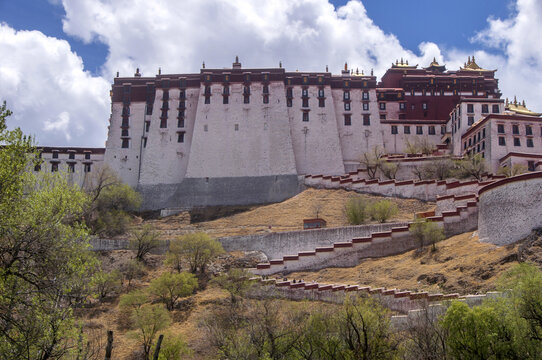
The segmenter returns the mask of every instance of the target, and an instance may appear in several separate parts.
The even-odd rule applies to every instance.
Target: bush
[[[427,245],[431,244],[433,251],[436,250],[436,242],[444,239],[445,237],[442,227],[431,221],[427,221],[427,219],[416,219],[415,223],[411,223],[410,230],[411,235],[415,237],[420,245],[420,249]]]
[[[526,165],[522,164],[513,164],[511,167],[509,166],[500,167],[497,172],[498,175],[502,175],[508,177],[516,176],[524,173],[528,172],[528,168]]]
[[[180,243],[180,254],[186,259],[190,266],[190,271],[194,273],[198,272],[205,273],[206,267],[213,258],[224,252],[221,243],[211,237],[205,233],[199,232],[201,233],[188,234],[183,236],[179,239]]]
[[[158,360],[177,360],[181,359],[181,356],[186,355],[186,356],[191,355],[192,352],[186,343],[180,335],[169,332],[165,332],[161,345]],[[154,345],[152,349],[151,353],[155,353],[155,349],[156,345]]]
[[[182,269],[183,253],[181,239],[175,239],[170,241],[169,248],[166,254],[165,264],[171,267],[180,273]]]
[[[159,298],[166,306],[169,311],[173,310],[178,299],[184,297],[191,295],[198,286],[197,280],[193,274],[185,272],[180,273],[165,273],[150,282],[149,293]]]
[[[359,225],[365,223],[366,219],[368,216],[367,209],[368,211],[368,204],[367,200],[362,197],[351,197],[347,202],[345,206],[345,211],[348,222],[352,225]]]
[[[132,321],[136,329],[134,332],[130,333],[131,337],[139,341],[143,348],[145,359],[148,359],[150,353],[151,347],[158,332],[168,327],[171,323],[171,317],[168,311],[160,304],[143,304],[138,310],[134,310],[132,314]]]
[[[381,223],[385,222],[394,216],[398,213],[398,209],[397,205],[393,202],[389,200],[381,200],[370,205],[369,210],[372,219],[377,221]]]
[[[118,270],[116,270],[108,273],[103,271],[98,272],[92,279],[92,284],[97,297],[100,301],[104,299],[109,295],[116,292],[120,289],[122,276]]]
[[[136,252],[136,259],[139,261],[143,261],[145,256],[154,249],[158,248],[160,244],[159,239],[159,234],[149,225],[145,225],[139,230],[133,230],[129,245],[130,249],[135,250]]]
[[[128,287],[132,286],[131,285],[131,281],[140,277],[142,277],[145,273],[145,267],[142,263],[135,259],[130,261],[123,267],[123,271],[124,279],[128,281]]]

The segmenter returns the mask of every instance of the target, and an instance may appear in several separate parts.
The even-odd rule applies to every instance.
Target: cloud
[[[542,91],[542,43],[539,38],[542,33],[542,2],[535,0],[517,0],[512,16],[507,19],[489,19],[487,28],[474,36],[473,41],[478,42],[492,48],[504,51],[504,57],[490,55],[481,51],[481,55],[488,57],[488,62],[499,69],[496,76],[500,78],[500,87],[503,92],[504,96],[512,97],[517,94],[520,99],[527,99],[527,105],[536,111],[542,111],[542,99],[540,95]]]
[[[108,92],[110,87],[109,82],[99,77],[92,77],[89,73],[84,71],[81,58],[72,52],[67,41],[49,37],[38,31],[16,31],[5,24],[0,24],[0,95],[14,113],[8,120],[9,127],[21,127],[25,133],[35,135],[38,143],[42,145],[63,145],[104,146],[109,110]]]

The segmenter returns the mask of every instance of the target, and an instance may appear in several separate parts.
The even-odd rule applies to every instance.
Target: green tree
[[[171,267],[180,273],[182,270],[183,256],[183,250],[182,246],[181,239],[174,239],[170,241],[169,248],[166,254],[165,264]]]
[[[508,177],[516,176],[524,173],[528,172],[528,167],[524,164],[518,164],[516,163],[511,166],[507,166],[499,167],[498,171],[497,172],[498,175],[502,175]]]
[[[181,356],[189,356],[192,352],[186,343],[180,335],[173,334],[172,332],[165,332],[163,340],[160,349],[158,360],[177,360],[181,359]],[[151,351],[154,355],[156,344],[152,347]]]
[[[230,294],[231,305],[236,305],[238,301],[253,284],[251,280],[250,281],[251,274],[245,270],[241,269],[230,269],[227,273],[219,275],[213,281]]]
[[[422,174],[420,180],[423,178],[426,179],[433,179],[444,180],[453,176],[454,168],[454,162],[449,159],[441,159],[439,160],[429,161],[421,167],[421,172]]]
[[[421,249],[426,245],[431,245],[434,252],[436,249],[436,243],[446,238],[442,227],[436,223],[425,218],[418,218],[411,224],[409,230],[412,236],[417,240],[419,244]]]
[[[198,272],[205,273],[206,267],[213,258],[225,251],[217,240],[213,239],[205,233],[198,233],[188,234],[180,237],[181,249],[182,254],[189,264],[191,273],[195,273]]]
[[[77,334],[77,328],[73,315],[73,305],[91,293],[83,294],[89,287],[80,286],[96,266],[96,259],[88,252],[88,232],[80,220],[88,200],[86,195],[56,173],[37,177],[27,170],[39,161],[31,138],[24,136],[20,129],[7,130],[6,119],[10,114],[4,103],[0,108],[0,195],[0,354],[12,359],[58,359],[71,353]]]
[[[145,266],[139,261],[135,259],[128,261],[123,267],[123,272],[124,279],[128,281],[128,287],[130,287],[133,280],[143,276],[145,273]]]
[[[365,223],[368,216],[368,210],[369,204],[367,200],[360,196],[356,196],[358,197],[353,197],[349,198],[345,206],[345,213],[349,223],[352,225],[359,225]]]
[[[381,223],[385,222],[394,216],[398,213],[398,209],[397,205],[393,202],[389,200],[381,200],[371,204],[368,211],[371,215],[371,218]]]
[[[92,284],[96,295],[100,301],[104,299],[111,294],[119,291],[122,285],[121,281],[122,276],[119,270],[115,270],[110,272],[100,271],[93,277]]]
[[[105,165],[98,167],[90,176],[86,178],[83,187],[84,191],[88,194],[91,200],[85,214],[86,221],[94,234],[112,236],[125,233],[131,220],[129,213],[139,208],[141,203],[141,196],[128,185],[123,183],[118,177],[112,169]]]
[[[185,272],[180,273],[165,273],[150,282],[149,293],[160,299],[166,306],[170,312],[174,309],[176,303],[180,298],[189,296],[194,292],[198,285],[197,280],[193,274]]]
[[[171,323],[171,317],[168,311],[160,304],[144,304],[132,313],[132,321],[136,330],[130,333],[131,336],[139,341],[142,346],[145,357],[145,359],[148,359],[153,342],[160,331],[168,327]]]
[[[487,168],[485,160],[479,152],[478,154],[472,155],[465,158],[456,162],[456,171],[457,177],[462,178],[474,178],[480,181],[485,173],[487,172]]]
[[[130,249],[135,250],[136,252],[136,259],[139,261],[144,261],[145,256],[152,251],[160,246],[159,233],[155,231],[151,225],[145,225],[140,229],[132,231],[129,245]]]
[[[386,178],[391,179],[395,179],[398,171],[399,171],[400,167],[400,163],[398,162],[383,162],[381,165],[381,171]]]

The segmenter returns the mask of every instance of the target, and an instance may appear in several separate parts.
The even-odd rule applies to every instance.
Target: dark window
[[[386,120],[386,114],[380,114],[380,120]]]
[[[421,135],[419,134],[423,134],[423,127],[421,126],[416,126],[416,134]]]
[[[210,97],[211,96],[207,95],[206,94],[204,104],[210,104]]]
[[[488,104],[482,104],[482,113],[487,114],[485,113],[489,113]]]
[[[293,89],[291,88],[287,88],[286,91],[286,95],[288,98],[292,98],[293,96]]]
[[[350,104],[349,102],[345,102],[344,105],[344,110],[346,111],[350,111],[351,109]]]
[[[362,99],[365,100],[369,100],[369,93],[367,91],[363,91],[362,94]]]
[[[183,118],[179,118],[178,121],[178,127],[181,128],[185,127],[185,119]]]
[[[34,171],[37,171],[35,172],[41,171],[41,164],[36,164],[34,167]]]
[[[91,164],[89,163],[85,164],[84,165],[84,172],[89,173],[87,172],[91,172]]]
[[[229,95],[230,91],[229,93],[229,86],[224,86],[223,89],[223,95]]]
[[[229,96],[225,95],[224,97],[223,95],[223,104],[229,104]]]
[[[211,88],[208,84],[207,86],[205,86],[204,94],[207,95],[211,95]]]
[[[89,152],[85,153],[85,158],[86,160],[90,160],[91,156],[91,153],[87,153]]]
[[[149,132],[150,126],[150,121],[146,121],[148,122],[145,122],[145,132]]]
[[[480,144],[478,144],[477,147],[477,152],[480,152]]]
[[[250,95],[250,86],[244,86],[243,93],[245,95]]]
[[[345,114],[344,117],[344,125],[346,126],[350,126],[351,124],[351,115],[349,114]]]
[[[185,132],[179,132],[178,134],[178,138],[177,142],[180,143],[184,143]]]
[[[307,88],[303,88],[302,91],[302,97],[308,97],[308,90]]]
[[[379,104],[379,109],[382,110],[386,110],[386,104],[387,103],[381,102]]]
[[[363,125],[366,126],[370,126],[370,115],[368,114],[364,114],[363,117]]]
[[[533,161],[528,161],[528,171],[535,171],[535,162]]]
[[[75,153],[74,152],[70,152],[69,155],[69,159],[75,159]]]
[[[533,135],[532,128],[530,125],[526,125],[526,135]]]
[[[498,132],[498,133],[503,134],[505,133],[504,126],[503,124],[499,124],[497,125],[498,129],[497,128]]]
[[[468,119],[468,126],[471,126],[474,122],[474,118],[473,116],[469,116]]]
[[[54,162],[56,163],[51,163],[51,171],[53,172],[57,172],[58,170],[58,163]]]
[[[477,141],[480,141],[481,137],[480,131],[479,133],[478,131],[477,137]]]
[[[472,138],[469,138],[468,141],[468,145],[469,147],[472,146]]]
[[[422,103],[422,108],[423,110],[427,110],[427,103]]]
[[[467,104],[467,112],[469,113],[473,113],[474,111],[474,105],[472,104]]]
[[[485,148],[485,141],[482,141],[481,145],[481,149],[484,150]]]
[[[248,95],[244,95],[244,104],[249,104],[250,102],[250,96]]]
[[[499,105],[492,105],[492,113],[498,113],[500,112],[499,107]]]
[[[307,122],[309,121],[309,113],[307,112],[303,112],[302,119],[302,121]]]
[[[404,103],[399,103],[399,109],[401,110],[405,110],[406,106],[406,104]]]
[[[325,100],[324,98],[320,98],[319,101],[319,107],[325,107]]]
[[[443,136],[446,132],[446,126],[441,126],[441,133]]]
[[[350,100],[350,92],[348,91],[344,91],[343,94],[343,100]]]
[[[121,135],[122,137],[126,137],[130,135],[129,134],[128,129],[122,129],[121,131]]]
[[[265,94],[269,94],[269,87],[268,85],[264,85],[263,88],[263,93]]]
[[[483,128],[482,133],[482,138],[485,138],[486,136],[486,132],[485,128]]]
[[[147,144],[147,138],[145,138],[147,137],[143,138],[143,147],[146,148]]]
[[[153,109],[153,105],[151,104],[147,104],[146,107],[146,115],[152,115]]]
[[[74,173],[74,169],[75,165],[74,163],[68,163],[68,172],[70,173]]]
[[[161,118],[160,124],[160,128],[167,128],[167,118]]]
[[[263,96],[263,102],[264,104],[268,104],[269,102],[269,95],[265,94]]]
[[[125,138],[123,139],[122,140],[122,148],[128,148],[129,146],[129,139]]]
[[[398,129],[397,126],[393,125],[391,127],[391,134],[396,134],[398,133]]]
[[[467,147],[467,142],[466,141],[462,144],[464,145],[463,148],[465,151]]]
[[[517,147],[521,146],[520,139],[521,138],[514,138],[514,146],[519,146]]]
[[[433,126],[429,126],[428,131],[429,135],[435,135],[436,131],[435,133],[435,127]]]
[[[324,97],[324,89],[322,88],[321,87],[318,91],[318,97]]]
[[[52,158],[54,159],[58,159],[58,152],[56,151],[55,150],[52,154]]]
[[[309,99],[307,98],[303,98],[302,101],[302,107],[308,107],[309,105]]]
[[[513,125],[513,134],[518,135],[519,135],[519,126],[517,125]]]
[[[239,124],[234,124],[234,131],[238,131],[239,129]]]
[[[179,107],[177,108],[181,109],[185,109],[186,108],[186,104],[185,100],[180,100],[179,103]]]
[[[293,103],[291,98],[287,98],[287,107],[292,107],[292,103]]]
[[[527,147],[534,147],[533,139],[532,138],[528,138],[526,141]]]
[[[410,134],[410,126],[404,126],[404,134]]]
[[[363,109],[364,111],[368,111],[369,109],[369,103],[365,102],[363,104]]]

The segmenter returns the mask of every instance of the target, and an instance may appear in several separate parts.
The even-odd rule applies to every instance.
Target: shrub
[[[185,272],[180,273],[165,273],[150,282],[149,293],[159,298],[166,306],[169,311],[173,310],[178,299],[184,297],[191,295],[198,286],[197,280],[193,274]]]
[[[393,202],[389,200],[381,200],[370,205],[369,210],[372,219],[377,221],[383,223],[394,216],[398,213],[398,209],[397,205]]]
[[[367,200],[362,197],[353,197],[348,200],[345,206],[345,211],[348,221],[352,225],[359,225],[365,223],[366,219],[368,215],[367,211],[368,209],[368,204]]]
[[[108,273],[103,271],[98,272],[92,279],[92,283],[95,293],[99,300],[103,300],[109,295],[116,292],[120,289],[122,276],[118,270],[116,270]]]
[[[503,175],[507,177],[510,177],[522,174],[528,172],[528,168],[526,165],[522,164],[513,164],[511,167],[509,166],[500,167],[497,172],[498,175]]]
[[[411,235],[415,237],[420,245],[420,249],[427,245],[431,244],[433,251],[436,250],[436,242],[444,239],[445,237],[442,227],[431,221],[427,221],[426,219],[416,219],[415,223],[411,223],[410,230]]]
[[[198,272],[205,273],[206,267],[213,258],[224,252],[221,243],[211,237],[205,233],[200,232],[200,233],[189,234],[185,235],[180,238],[180,254],[186,259],[190,266],[190,271],[194,273]]]
[[[383,162],[381,166],[381,170],[384,175],[385,176],[389,179],[395,179],[398,171],[400,167],[400,163],[396,162]]]
[[[170,241],[169,248],[166,254],[165,264],[171,267],[180,273],[182,269],[183,252],[181,244],[181,239],[175,239]]]
[[[180,335],[170,332],[166,332],[164,335],[163,340],[161,344],[158,360],[179,360],[184,355],[189,356],[192,352],[186,343]],[[152,349],[151,353],[155,353],[156,347],[156,343]]]
[[[168,327],[171,323],[171,317],[168,311],[160,304],[144,304],[136,311],[132,312],[132,321],[136,330],[130,334],[132,338],[134,338],[139,341],[143,348],[145,359],[148,359],[150,353],[151,347],[158,332]]]
[[[155,249],[159,247],[159,234],[149,225],[145,225],[139,230],[135,230],[132,232],[129,247],[131,249],[136,251],[136,259],[139,261],[143,261],[145,256],[150,252]]]
[[[128,281],[128,287],[132,286],[131,285],[131,281],[144,275],[145,273],[145,267],[142,263],[137,260],[133,260],[129,261],[123,268],[124,279]]]

